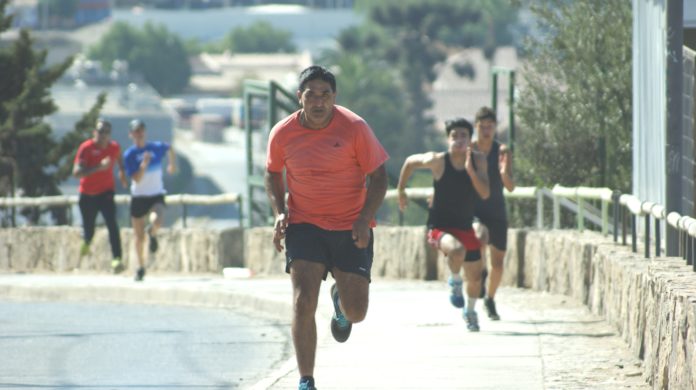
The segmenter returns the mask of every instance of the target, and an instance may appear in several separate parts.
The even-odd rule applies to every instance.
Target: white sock
[[[463,280],[460,274],[458,273],[453,273],[450,275],[450,279],[456,282],[462,282]]]
[[[477,298],[468,297],[467,302],[467,307],[466,311],[468,312],[472,312],[475,311],[475,304],[477,300]]]

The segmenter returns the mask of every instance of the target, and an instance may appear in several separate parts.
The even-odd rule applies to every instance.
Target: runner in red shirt
[[[123,271],[121,242],[119,229],[116,219],[116,207],[114,199],[115,187],[113,173],[113,167],[117,162],[119,169],[119,176],[122,186],[127,187],[119,145],[111,139],[111,125],[107,120],[99,119],[93,132],[93,138],[83,142],[79,147],[74,160],[73,175],[80,179],[79,191],[80,195],[79,206],[83,221],[83,243],[80,253],[81,257],[89,253],[90,245],[94,235],[96,215],[100,212],[107,226],[112,253],[112,270],[116,273]]]
[[[297,96],[302,108],[275,125],[269,136],[267,158],[266,187],[275,215],[274,245],[278,251],[284,250],[280,240],[285,239],[286,251],[286,271],[290,273],[295,297],[292,333],[300,376],[300,389],[315,389],[313,376],[317,338],[315,316],[321,282],[331,272],[335,281],[330,291],[335,311],[331,321],[332,334],[337,341],[344,342],[349,336],[353,324],[363,320],[367,312],[370,276],[373,254],[373,238],[374,216],[384,197],[388,184],[384,165],[388,155],[364,120],[346,108],[336,105],[336,80],[331,72],[321,66],[311,66],[300,73]],[[285,198],[286,187],[283,177],[283,169],[287,178],[288,203],[286,209]]]

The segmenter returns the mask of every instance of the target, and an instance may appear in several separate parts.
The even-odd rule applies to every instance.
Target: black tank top
[[[484,200],[477,196],[476,205],[476,211],[475,213],[477,217],[501,219],[506,220],[506,211],[503,193],[503,185],[499,165],[500,145],[497,141],[493,141],[491,148],[487,157],[488,167],[488,174],[490,193],[489,198]]]
[[[476,191],[466,170],[456,170],[452,164],[450,158],[450,153],[445,153],[445,169],[441,179],[433,181],[434,193],[432,205],[429,211],[428,224],[429,228],[447,228],[470,229],[473,221],[475,201],[478,196]]]

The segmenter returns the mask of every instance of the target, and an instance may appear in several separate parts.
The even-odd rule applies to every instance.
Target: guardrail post
[[[650,258],[650,214],[646,214],[645,217],[645,258]]]
[[[602,199],[601,202],[602,225],[601,230],[602,228],[602,235],[605,236],[608,234],[608,201]]]
[[[239,219],[239,223],[240,227],[245,227],[245,221],[243,215],[244,206],[243,203],[243,198],[240,196],[238,200],[238,207]]]
[[[614,243],[618,242],[619,211],[620,205],[619,200],[620,192],[615,190],[612,194],[613,210],[613,233]]]
[[[560,207],[559,196],[554,194],[553,197],[553,229],[559,229],[560,227]]]
[[[633,214],[631,214],[631,225],[632,245],[632,251],[633,253],[637,253],[637,233],[636,229],[637,225],[637,217]]]
[[[537,200],[537,219],[536,223],[537,225],[537,229],[543,229],[544,204],[542,191],[538,190],[535,193]]]
[[[661,248],[660,246],[661,242],[660,221],[657,217],[655,220],[655,243],[656,241],[655,250],[655,256],[660,258],[661,254]]]
[[[627,221],[626,208],[624,207],[620,209],[621,214],[622,226],[621,230],[622,232],[622,245],[627,245]]]
[[[182,224],[183,228],[186,228],[187,226],[187,221],[186,223],[187,215],[187,207],[185,202],[182,202]]]

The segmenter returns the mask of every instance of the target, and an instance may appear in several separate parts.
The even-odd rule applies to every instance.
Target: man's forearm
[[[359,217],[368,220],[372,220],[383,201],[387,190],[387,177],[384,165],[382,165],[369,176],[370,180],[368,185],[365,203]]]
[[[275,215],[286,213],[285,200],[285,187],[282,173],[266,172],[265,177],[265,189]]]

